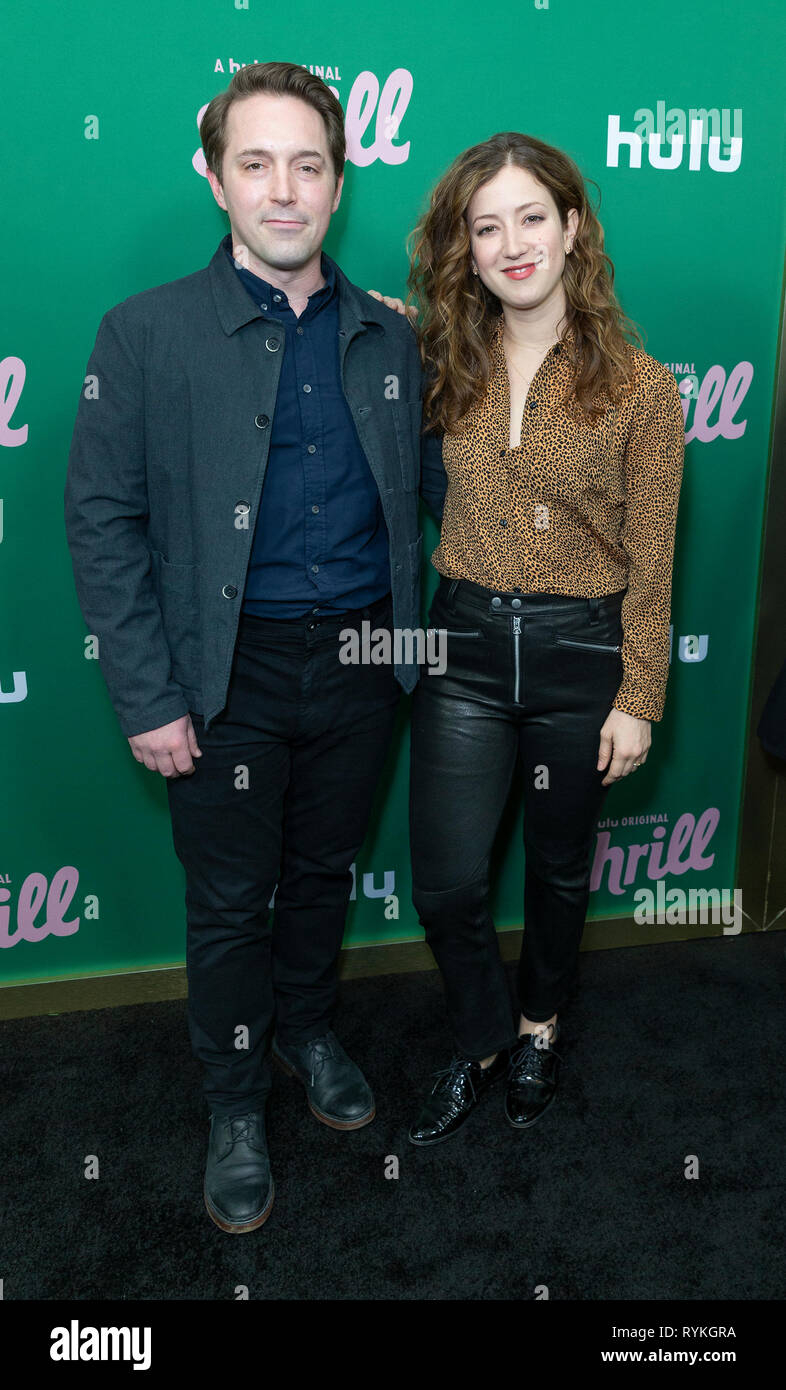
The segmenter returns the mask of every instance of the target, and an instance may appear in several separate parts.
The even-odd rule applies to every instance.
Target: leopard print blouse
[[[485,396],[464,416],[459,432],[443,436],[442,457],[448,480],[440,542],[430,557],[437,571],[449,577],[462,577],[500,592],[544,592],[589,597],[627,590],[621,609],[623,679],[613,706],[641,719],[661,720],[669,669],[669,626],[674,539],[684,456],[684,413],[676,379],[660,362],[631,344],[636,373],[635,387],[595,424],[578,422],[562,407],[561,397],[572,372],[567,354],[557,343],[550,348],[530,384],[524,409],[520,445],[509,448],[510,398],[500,316],[491,345],[492,370]]]

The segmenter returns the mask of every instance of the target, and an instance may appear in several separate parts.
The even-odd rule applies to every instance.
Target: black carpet
[[[490,1092],[455,1139],[429,1150],[416,1150],[405,1138],[433,1072],[451,1055],[440,978],[435,971],[345,983],[335,1030],[376,1091],[377,1119],[359,1132],[333,1132],[311,1117],[301,1085],[277,1071],[266,1120],[277,1197],[271,1217],[257,1232],[225,1235],[208,1219],[201,1193],[207,1137],[207,1112],[187,1035],[185,1001],[27,1019],[0,1024],[2,1218],[0,1252],[5,1299],[232,1299],[244,1284],[251,1299],[530,1299],[545,1284],[551,1299],[778,1299],[784,1288],[784,933],[759,934],[581,954],[579,994],[563,1017],[564,1061],[557,1099],[539,1124],[520,1134],[504,1121],[502,1089]],[[84,1178],[88,1155],[98,1156],[100,1177]],[[399,1178],[385,1178],[386,1160],[398,1158]],[[696,1180],[684,1176],[691,1155],[699,1161]]]

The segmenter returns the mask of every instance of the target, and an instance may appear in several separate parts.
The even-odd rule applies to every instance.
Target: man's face
[[[218,205],[228,212],[236,258],[263,278],[270,279],[269,271],[299,271],[318,259],[332,214],[338,208],[343,182],[343,174],[336,183],[323,117],[314,108],[294,96],[263,93],[238,100],[230,108],[227,120],[227,143],[223,159],[221,181],[209,169],[207,175]]]

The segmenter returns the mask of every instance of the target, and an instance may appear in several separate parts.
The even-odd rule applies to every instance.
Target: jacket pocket
[[[200,689],[199,652],[199,627],[198,566],[171,563],[160,552],[152,551],[153,574],[167,642],[171,654],[173,680],[191,689]]]

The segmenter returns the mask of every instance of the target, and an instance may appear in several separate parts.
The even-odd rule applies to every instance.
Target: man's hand
[[[400,298],[384,296],[379,292],[375,290],[367,291],[371,296],[384,303],[390,308],[394,309],[399,313],[408,317],[413,323],[417,316],[417,308],[414,304],[407,308]]]
[[[600,731],[600,741],[597,767],[599,771],[606,767],[611,755],[611,764],[602,785],[609,785],[634,770],[636,763],[643,765],[646,761],[646,755],[651,745],[651,724],[649,720],[636,718],[613,707]]]
[[[202,757],[190,716],[187,712],[178,719],[157,729],[133,736],[128,739],[134,758],[152,771],[158,771],[165,777],[172,778],[195,771],[193,756]]]

